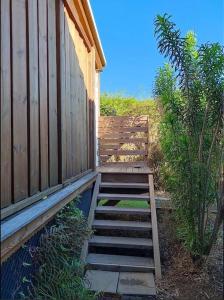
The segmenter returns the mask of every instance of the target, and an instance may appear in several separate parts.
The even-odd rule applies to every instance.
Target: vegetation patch
[[[83,243],[86,238],[87,240],[91,233],[81,211],[76,208],[76,202],[74,201],[62,209],[56,217],[54,226],[50,227],[41,237],[39,246],[36,252],[36,262],[39,267],[39,269],[28,291],[28,296],[23,296],[24,299],[30,299],[41,300],[46,299],[57,300],[61,299],[76,300],[89,300],[96,299],[96,296],[86,288],[83,280],[84,270],[84,264],[80,260],[80,256]]]
[[[197,45],[196,35],[191,31],[183,38],[179,30],[167,14],[163,16],[157,16],[155,23],[155,34],[157,38],[160,53],[169,59],[170,64],[166,65],[158,71],[155,88],[155,95],[161,108],[162,118],[160,128],[160,138],[162,151],[164,156],[163,171],[167,189],[171,194],[175,209],[175,213],[178,221],[177,226],[179,236],[195,260],[209,254],[213,245],[216,241],[219,229],[223,220],[224,212],[224,183],[223,176],[224,154],[224,119],[223,115],[224,91],[224,53],[223,46],[217,43],[211,44]],[[215,219],[210,217],[210,210],[215,207],[217,211]]]

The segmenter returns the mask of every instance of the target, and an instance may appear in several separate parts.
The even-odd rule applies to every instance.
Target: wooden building
[[[89,187],[96,180],[95,165],[96,149],[95,128],[99,99],[99,75],[105,65],[105,59],[90,5],[88,0],[1,0],[1,120],[0,124],[1,142],[1,178],[0,182],[1,186],[2,249],[1,256],[3,261],[19,248],[30,236],[44,225],[59,210],[76,196]]]

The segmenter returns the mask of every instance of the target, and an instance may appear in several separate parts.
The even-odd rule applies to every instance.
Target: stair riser
[[[110,243],[112,244],[106,243],[99,243],[89,242],[89,246],[92,247],[105,247],[109,248],[130,249],[147,249],[145,250],[153,249],[153,246],[151,245],[130,245],[116,244]]]
[[[123,183],[121,182],[128,183],[148,183],[148,175],[146,174],[131,174],[111,173],[102,173],[102,182],[112,182]]]
[[[128,215],[119,215],[111,214],[113,215],[104,214],[106,215],[100,214],[102,215],[97,215],[95,216],[95,220],[103,220],[120,221],[127,221],[132,222],[130,221],[139,222],[151,222],[151,218],[150,216]]]
[[[128,227],[124,226],[121,227],[120,225],[119,227],[111,225],[108,226],[104,225],[100,226],[102,225],[94,225],[91,227],[95,230],[112,230],[129,231],[144,231],[148,232],[149,230],[151,233],[152,228],[138,227],[139,228],[135,227],[127,226]]]
[[[95,211],[95,214],[98,215],[124,215],[124,216],[128,215],[132,216],[130,215],[135,216],[148,216],[150,215],[147,211],[146,213],[140,212],[127,212],[121,213],[123,212],[112,211],[112,210],[109,212],[105,210],[106,211]]]
[[[149,188],[133,188],[135,187],[123,188],[107,187],[101,187],[100,190],[101,193],[105,193],[118,194],[136,194],[147,193],[149,190]]]
[[[149,185],[146,183],[131,183],[133,184],[127,183],[110,183],[102,182],[100,186],[100,189],[104,188],[117,189],[137,189],[139,190],[144,189],[149,190]]]
[[[95,270],[111,271],[116,272],[137,272],[148,273],[153,272],[154,274],[154,267],[147,268],[142,266],[127,266],[111,265],[93,264],[88,264],[87,267],[88,269]]]
[[[108,197],[98,196],[97,200],[100,201],[100,200],[117,201],[139,201],[150,202],[150,201],[149,197],[147,197],[143,196],[142,199],[139,194],[138,197],[134,198],[136,197],[125,197],[123,196],[119,197],[113,196],[113,194],[111,194],[111,196]]]

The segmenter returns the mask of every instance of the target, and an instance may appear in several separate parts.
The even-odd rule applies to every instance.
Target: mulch
[[[176,237],[175,223],[170,212],[158,213],[158,219],[160,247],[162,268],[162,279],[156,282],[158,295],[157,300],[176,300],[174,299],[183,300],[194,300],[198,299],[202,300],[206,299],[223,300],[223,231],[220,230],[219,238],[216,244],[213,248],[209,257],[205,258],[205,262],[201,265],[198,265],[193,262],[190,255]]]

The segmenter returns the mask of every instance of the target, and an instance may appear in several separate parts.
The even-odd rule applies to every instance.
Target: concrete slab
[[[118,287],[117,292],[122,295],[140,295],[151,296],[156,295],[156,291],[154,278],[154,274],[150,273],[139,273],[125,272],[121,272],[119,278]]]
[[[88,270],[85,275],[85,286],[93,291],[97,292],[101,292],[102,291],[106,293],[116,293],[117,289],[118,282],[119,276],[119,272],[102,271],[98,270]]]

